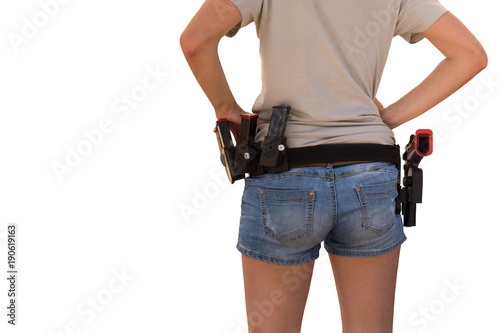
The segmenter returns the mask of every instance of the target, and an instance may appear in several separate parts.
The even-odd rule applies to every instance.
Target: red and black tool
[[[416,225],[416,203],[422,203],[423,183],[423,171],[418,167],[423,157],[431,155],[433,151],[433,134],[431,130],[427,129],[421,129],[416,131],[415,135],[412,135],[403,155],[403,159],[405,162],[404,168],[403,187],[401,191],[402,211],[404,219],[404,226],[411,227]]]

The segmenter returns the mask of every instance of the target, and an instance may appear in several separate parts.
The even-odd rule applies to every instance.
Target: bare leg
[[[400,250],[400,247],[386,254],[372,257],[344,257],[329,254],[335,279],[341,311],[343,329],[343,333],[392,333],[396,281]]]
[[[267,263],[242,255],[242,259],[249,333],[299,333],[300,329],[313,271],[314,262],[300,265],[286,266]]]

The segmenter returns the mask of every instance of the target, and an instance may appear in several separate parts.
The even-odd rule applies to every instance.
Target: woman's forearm
[[[487,66],[487,56],[481,44],[469,30],[452,13],[448,12],[443,15],[428,29],[421,34],[426,38],[446,57],[424,81],[399,100],[385,109],[379,105],[378,106],[382,119],[390,128],[394,128],[422,114],[442,101],[459,89]]]
[[[230,113],[239,108],[226,80],[220,60],[218,55],[216,43],[207,43],[209,44],[199,46],[196,50],[185,50],[184,54],[189,65],[200,86],[212,104],[216,112],[216,116],[219,118],[225,114]]]
[[[395,103],[389,106],[381,112],[381,116],[384,122],[391,128],[395,128],[406,122],[419,116],[439,103],[455,92],[481,71],[486,65],[483,56],[469,56],[471,57],[454,58],[445,58],[424,81]]]
[[[183,32],[180,39],[181,48],[192,71],[198,82],[213,106],[215,110],[217,118],[228,118],[243,111],[237,104],[232,94],[222,68],[217,49],[220,41],[228,31],[241,21],[241,15],[238,9],[231,1],[223,0],[206,0],[200,9]]]

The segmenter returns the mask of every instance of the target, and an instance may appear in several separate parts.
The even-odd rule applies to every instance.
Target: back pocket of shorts
[[[395,182],[388,182],[381,184],[367,185],[356,187],[356,189],[363,211],[363,227],[368,230],[380,235],[384,235],[396,222],[396,215],[395,210],[396,206],[397,188]]]
[[[287,244],[298,240],[308,236],[312,233],[312,225],[313,209],[315,197],[315,190],[267,189],[260,189],[260,198],[263,220],[264,233],[269,236],[283,243]]]

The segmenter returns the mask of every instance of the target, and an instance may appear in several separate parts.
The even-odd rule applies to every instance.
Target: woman
[[[218,56],[217,47],[222,36],[234,36],[240,28],[255,22],[261,46],[263,88],[251,111],[259,114],[258,143],[265,136],[273,105],[288,105],[292,107],[286,133],[288,148],[340,143],[371,143],[395,145],[392,129],[422,114],[444,100],[487,66],[487,56],[481,45],[462,23],[436,0],[314,0],[293,2],[284,0],[206,0],[181,36],[181,47],[197,80],[214,107],[217,119],[229,119],[233,133],[237,136],[241,114],[246,114],[236,102],[226,81]],[[332,162],[325,165],[301,166],[279,174],[268,173],[262,176],[247,178],[243,197],[238,248],[242,255],[249,332],[299,332],[315,261],[322,241],[329,254],[341,309],[343,332],[392,332],[395,289],[400,247],[405,240],[400,214],[395,213],[397,169],[394,165],[374,161],[343,163]],[[412,44],[426,38],[446,57],[424,81],[396,102],[386,108],[375,98],[392,39],[398,34]]]

